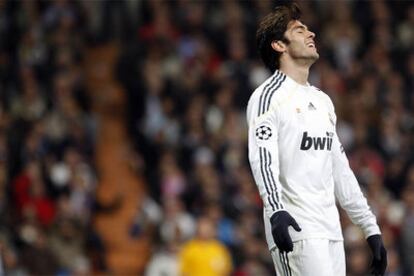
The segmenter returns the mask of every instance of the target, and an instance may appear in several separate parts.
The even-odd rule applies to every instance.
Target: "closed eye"
[[[307,28],[305,25],[300,25],[295,27],[294,26],[294,30],[298,33],[304,33]]]

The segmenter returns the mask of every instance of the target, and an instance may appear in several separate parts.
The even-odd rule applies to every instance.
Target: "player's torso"
[[[331,156],[332,144],[335,128],[333,118],[330,112],[326,101],[320,91],[311,86],[306,87],[302,86],[292,87],[291,91],[283,91],[277,100],[278,108],[280,111],[280,119],[278,131],[278,142],[281,176],[287,180],[292,177],[311,181],[310,185],[317,189],[322,184],[328,180],[323,177],[332,175]]]
[[[276,102],[278,106],[280,118],[278,132],[279,163],[280,173],[279,179],[283,187],[283,201],[288,209],[292,212],[304,215],[309,222],[318,225],[326,225],[326,219],[336,219],[337,213],[335,205],[334,189],[332,173],[332,145],[335,128],[333,118],[325,97],[322,92],[311,86],[306,87],[297,85],[297,86],[281,92]]]

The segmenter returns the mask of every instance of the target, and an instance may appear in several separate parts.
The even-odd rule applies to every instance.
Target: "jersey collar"
[[[312,85],[308,82],[304,85],[298,83],[294,80],[288,75],[284,73],[278,69],[276,69],[273,75],[277,74],[278,72],[285,76],[286,76],[285,82],[288,86],[293,88],[294,87],[298,87],[298,86],[304,89],[308,89],[312,87]]]

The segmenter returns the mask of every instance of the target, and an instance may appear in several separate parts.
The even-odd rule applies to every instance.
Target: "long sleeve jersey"
[[[312,238],[324,238],[332,240],[343,240],[336,200],[347,213],[353,223],[361,227],[366,237],[380,233],[375,217],[371,211],[355,177],[349,166],[348,160],[336,133],[336,117],[333,105],[328,95],[312,85],[301,85],[277,69],[276,72],[257,88],[251,96],[247,108],[247,118],[249,129],[249,159],[254,178],[264,205],[264,218],[267,242],[270,250],[276,247],[271,233],[270,217],[277,211],[286,210],[297,222],[303,231],[297,232],[289,226],[289,232],[293,241]]]

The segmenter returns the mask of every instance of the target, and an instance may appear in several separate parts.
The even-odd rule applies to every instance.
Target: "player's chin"
[[[310,48],[308,53],[315,58],[319,58],[319,56],[318,52],[316,48]]]
[[[319,59],[319,55],[316,51],[312,56],[314,59],[315,60]]]
[[[318,59],[319,59],[319,55],[317,51],[315,50],[313,51],[308,54],[308,58],[315,61]]]
[[[309,61],[314,62],[319,59],[319,54],[317,53],[314,53],[310,54],[305,56],[307,57],[304,57],[305,59]]]

